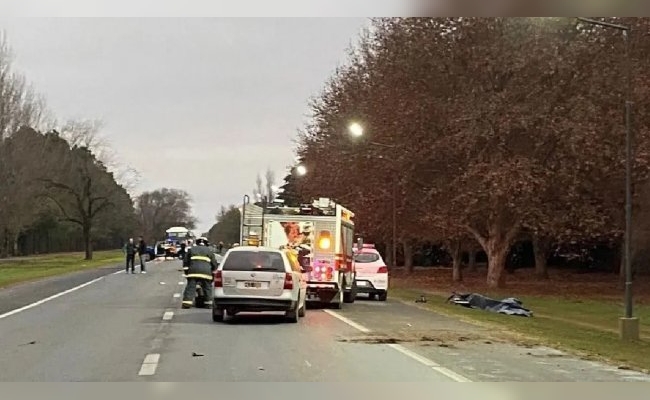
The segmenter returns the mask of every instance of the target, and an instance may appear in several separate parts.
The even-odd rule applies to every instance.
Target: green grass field
[[[423,306],[439,313],[460,318],[462,320],[490,327],[496,331],[506,331],[512,334],[513,340],[533,344],[544,344],[580,355],[587,358],[614,361],[617,365],[646,371],[650,370],[650,305],[637,305],[634,314],[640,318],[641,328],[641,340],[637,342],[623,342],[618,337],[618,319],[623,314],[623,304],[611,301],[585,300],[573,300],[556,297],[534,296],[521,298],[524,307],[531,309],[534,313],[534,317],[530,318],[502,315],[479,310],[470,309],[445,303],[446,296],[427,292],[420,289],[405,289],[398,287],[391,289],[390,297],[412,302],[422,293],[426,293],[428,300]]]
[[[15,284],[83,270],[105,266],[116,265],[124,262],[124,256],[121,250],[113,250],[109,251],[97,251],[93,253],[93,260],[89,261],[84,260],[84,253],[68,253],[54,254],[39,256],[1,260],[0,265],[0,287],[4,287]]]

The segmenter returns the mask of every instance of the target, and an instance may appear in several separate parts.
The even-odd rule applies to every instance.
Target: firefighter
[[[202,237],[195,240],[195,245],[187,250],[183,264],[184,273],[187,280],[187,285],[184,291],[182,304],[182,308],[191,308],[194,303],[194,299],[196,295],[196,287],[200,284],[204,297],[204,303],[205,308],[211,308],[213,301],[212,293],[213,273],[218,265],[215,255],[209,246],[209,242],[206,238]]]

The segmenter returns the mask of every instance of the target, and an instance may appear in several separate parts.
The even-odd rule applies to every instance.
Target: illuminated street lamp
[[[348,128],[352,136],[357,137],[361,137],[363,134],[363,128],[360,124],[355,122],[356,123],[351,123]]]
[[[296,167],[296,173],[300,176],[304,176],[307,172],[307,170],[305,166],[303,165],[299,165],[297,166]]]

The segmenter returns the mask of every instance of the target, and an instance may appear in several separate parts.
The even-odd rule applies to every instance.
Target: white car
[[[299,264],[297,258],[293,257],[284,250],[278,250],[274,248],[251,246],[239,246],[228,251],[214,274],[214,288],[213,321],[220,322],[229,316],[233,316],[241,312],[252,312],[281,311],[290,322],[297,323],[300,317],[305,317],[307,281],[303,274],[307,272]]]
[[[367,293],[371,299],[377,298],[381,301],[386,301],[388,293],[389,276],[388,269],[379,252],[370,244],[364,244],[361,250],[355,249],[354,257],[356,273],[356,277],[355,281],[357,288],[357,293]]]

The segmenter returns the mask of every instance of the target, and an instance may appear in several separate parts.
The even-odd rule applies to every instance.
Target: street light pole
[[[396,171],[393,171],[392,190],[392,260],[393,266],[397,266],[397,189],[398,183]],[[352,136],[357,137],[363,136],[364,130],[362,126],[356,122],[348,125],[348,130]],[[388,148],[395,148],[395,145],[381,143],[372,141],[368,141],[367,143],[374,146]]]
[[[393,173],[393,182],[392,205],[392,258],[393,266],[397,266],[397,204],[396,206],[397,200],[397,174]]]
[[[639,322],[638,318],[633,317],[633,295],[632,288],[633,280],[631,259],[632,217],[632,176],[633,154],[632,144],[631,111],[633,103],[631,99],[632,89],[631,75],[632,71],[632,66],[630,52],[630,39],[631,27],[592,19],[579,17],[578,20],[589,24],[620,30],[622,33],[625,46],[625,81],[625,129],[626,133],[625,144],[626,163],[625,202],[625,233],[624,254],[625,288],[624,300],[625,308],[625,317],[620,319],[619,323],[621,338],[627,340],[639,340]]]

